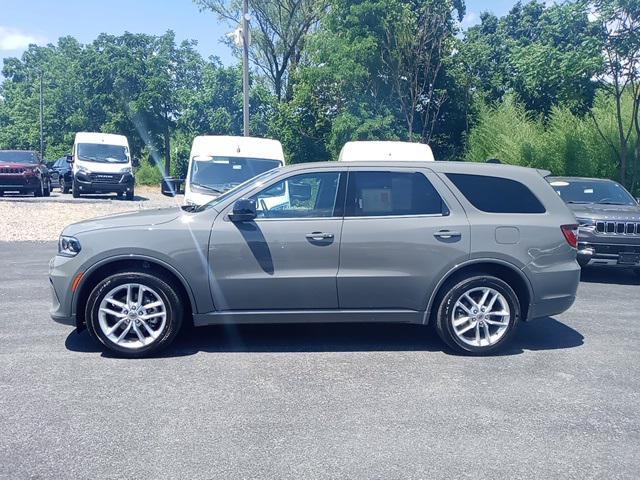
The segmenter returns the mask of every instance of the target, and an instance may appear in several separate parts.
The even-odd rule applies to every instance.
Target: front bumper
[[[76,319],[73,313],[72,302],[73,296],[72,287],[73,277],[76,273],[79,265],[76,257],[63,257],[57,255],[50,260],[49,267],[49,282],[52,302],[51,307],[49,312],[52,319],[58,323],[76,327]]]
[[[596,266],[633,267],[640,267],[640,234],[634,233],[630,234],[622,233],[599,233],[592,227],[581,227],[579,232],[578,253],[578,261],[581,266]]]
[[[128,173],[123,174],[101,173],[94,173],[88,174],[76,173],[74,179],[81,193],[95,193],[128,192],[133,191],[134,185],[134,178],[132,174]]]
[[[8,191],[30,189],[35,190],[40,185],[40,178],[35,175],[13,174],[0,174],[0,190],[6,190]]]

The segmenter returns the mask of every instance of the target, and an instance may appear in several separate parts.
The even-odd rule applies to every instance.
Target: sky
[[[234,29],[218,21],[215,15],[210,12],[201,12],[191,0],[0,0],[0,58],[18,56],[32,43],[43,45],[56,42],[59,37],[70,35],[84,43],[89,43],[101,33],[121,34],[126,31],[135,33],[161,34],[170,29],[174,31],[178,40],[193,39],[198,40],[198,49],[204,57],[217,56],[224,64],[231,64],[236,62],[227,46],[221,43],[220,38]],[[487,10],[499,15],[506,13],[517,0],[497,0],[493,1],[467,0],[467,14],[462,23],[464,29],[479,22],[480,13]]]

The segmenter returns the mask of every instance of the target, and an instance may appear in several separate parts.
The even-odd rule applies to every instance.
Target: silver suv
[[[123,356],[140,357],[169,346],[184,322],[192,322],[196,326],[225,323],[344,322],[389,322],[434,324],[441,338],[454,350],[472,354],[487,354],[507,344],[519,322],[559,314],[573,304],[581,272],[576,261],[577,224],[574,216],[539,171],[511,166],[467,163],[335,162],[282,167],[245,182],[203,206],[162,209],[89,220],[68,226],[60,237],[58,254],[50,262],[50,276],[53,298],[52,317],[59,322],[84,328],[107,348]]]

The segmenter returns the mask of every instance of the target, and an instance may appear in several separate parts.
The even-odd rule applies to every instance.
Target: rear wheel
[[[87,302],[85,316],[90,334],[98,339],[105,347],[121,356],[133,358],[146,356],[159,351],[170,344],[181,327],[183,315],[183,306],[174,286],[160,278],[146,273],[136,272],[127,272],[112,275],[104,279],[94,288]]]
[[[69,186],[67,185],[65,180],[64,177],[60,177],[59,182],[60,186],[59,186],[61,193],[65,194],[69,193]]]
[[[474,355],[490,354],[506,345],[512,336],[521,317],[521,307],[517,296],[511,287],[501,279],[490,276],[475,276],[460,281],[452,286],[439,305],[436,322],[436,329],[443,341],[456,351]]]

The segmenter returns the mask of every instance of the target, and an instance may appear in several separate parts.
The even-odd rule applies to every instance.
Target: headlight
[[[83,167],[79,167],[77,173],[85,175],[89,175],[90,173],[91,172],[87,169]]]
[[[80,242],[76,238],[68,236],[60,236],[58,244],[58,254],[63,256],[72,257],[77,255],[81,251],[81,247]]]
[[[593,219],[589,218],[577,218],[578,223],[580,227],[586,227],[593,226],[595,225],[595,221]]]
[[[130,167],[125,167],[121,169],[119,173],[125,174],[126,173],[132,173],[132,168]]]

